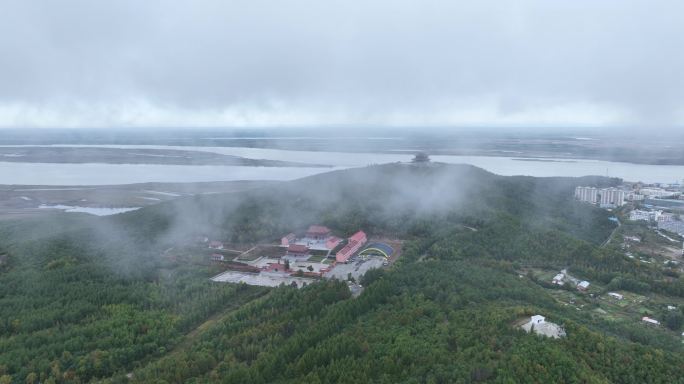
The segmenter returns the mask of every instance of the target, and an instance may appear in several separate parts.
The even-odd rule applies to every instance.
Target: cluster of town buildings
[[[684,221],[681,220],[681,215],[654,209],[635,209],[629,212],[629,220],[634,221],[645,221],[657,225],[658,229],[664,230],[682,235],[684,237]]]
[[[634,221],[645,221],[649,222],[668,221],[672,219],[671,214],[666,214],[661,210],[651,210],[635,209],[629,212],[629,220]]]
[[[676,233],[684,234],[684,221],[681,221],[681,215],[660,210],[650,209],[651,210],[637,209],[630,211],[628,220],[635,221],[645,221],[653,223],[656,223],[659,229],[664,229]]]
[[[670,199],[679,199],[682,195],[682,187],[678,184],[664,184],[644,185],[639,183],[638,183],[618,187],[602,188],[587,186],[582,186],[576,187],[574,196],[577,200],[588,203],[598,205],[604,208],[613,208],[622,206],[627,201],[645,201],[655,199],[659,199],[663,200]]]
[[[597,205],[603,208],[615,208],[623,206],[628,201],[636,202],[644,209],[634,209],[629,214],[629,220],[636,221],[646,221],[656,224],[659,229],[684,235],[684,222],[680,218],[679,214],[667,212],[663,210],[684,212],[684,200],[682,200],[682,187],[678,184],[674,185],[666,184],[644,185],[638,183],[630,185],[624,185],[620,187],[600,188],[585,186],[576,186],[574,195],[576,200]]]
[[[675,199],[679,198],[682,194],[679,186],[669,186],[665,187],[655,186],[648,186],[646,187],[639,187],[638,191],[638,195],[642,196],[641,200],[642,199],[656,198],[665,199]]]
[[[658,228],[664,230],[671,232],[676,233],[682,236],[684,236],[684,221],[679,220],[675,220],[673,221],[659,221],[658,224]]]

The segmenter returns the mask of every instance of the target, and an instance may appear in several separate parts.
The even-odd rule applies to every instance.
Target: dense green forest
[[[523,268],[568,268],[574,274],[615,289],[684,297],[684,280],[677,275],[664,275],[661,269],[625,258],[616,247],[599,247],[615,227],[606,211],[572,201],[575,185],[614,185],[618,180],[602,178],[554,178],[500,177],[471,166],[413,166],[394,164],[324,174],[247,193],[191,197],[108,218],[60,215],[44,219],[0,223],[0,255],[7,255],[0,274],[0,383],[80,383],[98,381],[117,383],[261,383],[284,382],[328,383],[577,382],[606,383],[684,383],[684,349],[672,334],[638,324],[613,323],[560,304],[549,293],[548,283],[520,273]],[[402,256],[390,269],[370,271],[361,281],[366,290],[357,298],[352,298],[345,283],[325,280],[302,289],[283,287],[272,289],[209,282],[212,267],[165,257],[165,250],[191,243],[198,234],[241,244],[275,240],[279,235],[312,223],[322,223],[345,235],[361,227],[371,235],[405,239]],[[540,313],[565,327],[568,337],[556,340],[528,334],[512,326],[520,318]]]

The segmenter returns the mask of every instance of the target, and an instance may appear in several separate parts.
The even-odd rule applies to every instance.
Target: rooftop
[[[325,226],[317,225],[312,225],[308,228],[307,233],[316,234],[327,234],[331,232],[331,230]]]
[[[289,252],[296,253],[306,253],[310,250],[309,249],[306,245],[296,244],[290,244],[288,247],[287,251]]]
[[[369,244],[359,253],[369,255],[376,254],[380,254],[386,257],[390,257],[394,252],[393,248],[389,245],[385,243],[377,242]]]
[[[358,231],[352,235],[349,239],[351,240],[349,241],[362,241],[366,238],[366,234],[362,231]]]
[[[642,321],[644,321],[644,322],[656,325],[659,325],[660,323],[660,322],[654,319],[650,318],[646,316],[644,316],[643,318],[642,316]]]

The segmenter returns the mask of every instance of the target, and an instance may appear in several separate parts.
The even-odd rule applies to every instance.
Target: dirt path
[[[163,359],[169,356],[176,354],[189,347],[198,339],[201,334],[209,329],[218,321],[243,305],[247,304],[256,300],[263,299],[272,291],[268,289],[262,289],[250,295],[244,296],[235,302],[230,304],[224,309],[216,313],[208,318],[196,327],[184,335],[181,341],[179,342],[165,354],[153,360],[147,361],[141,366],[144,366],[150,364],[155,360]],[[134,374],[132,371],[125,375],[128,379],[132,379]]]
[[[621,223],[619,219],[617,219],[617,226],[610,234],[606,240],[601,246],[602,247],[603,247],[607,246],[617,231],[621,226]]]
[[[216,313],[208,318],[202,323],[184,335],[183,339],[171,349],[164,357],[177,352],[188,346],[197,339],[200,334],[208,329],[220,319],[226,316],[240,307],[255,300],[262,298],[272,291],[271,290],[265,289],[244,297],[236,302],[232,303],[226,308],[221,311]]]

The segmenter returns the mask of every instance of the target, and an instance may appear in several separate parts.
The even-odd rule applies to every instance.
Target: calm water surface
[[[227,147],[156,146],[151,145],[62,145],[62,147],[89,147],[139,149],[170,149],[191,150],[231,155],[254,159],[276,160],[329,165],[333,168],[301,167],[204,166],[187,165],[117,164],[102,164],[98,163],[78,164],[29,163],[0,162],[0,184],[45,185],[98,185],[152,182],[187,182],[253,180],[291,180],[331,170],[402,161],[410,161],[412,154],[387,154],[299,151],[259,148]],[[524,175],[541,177],[554,176],[575,176],[596,175],[618,177],[631,181],[674,183],[684,180],[684,166],[635,164],[594,160],[545,159],[545,161],[523,161],[514,157],[472,156],[432,156],[433,161],[457,164],[471,164],[501,175]]]

